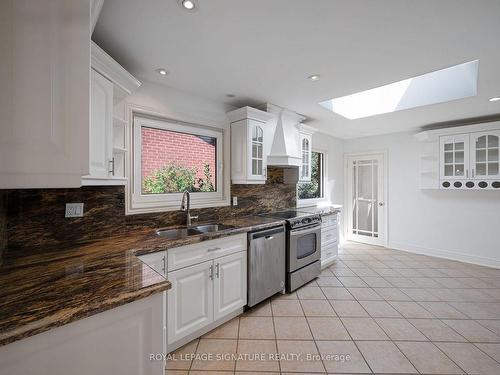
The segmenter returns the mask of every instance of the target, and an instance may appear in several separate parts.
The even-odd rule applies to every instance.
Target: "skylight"
[[[345,96],[324,101],[319,104],[329,110],[349,119],[356,119],[418,107],[471,97],[477,95],[477,83],[479,60],[476,60],[450,67],[368,90]]]

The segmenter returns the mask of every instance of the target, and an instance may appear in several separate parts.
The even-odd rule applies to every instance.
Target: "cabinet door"
[[[89,173],[89,148],[90,48],[90,10],[88,1],[56,0],[33,0],[27,1],[7,0],[2,2],[2,20],[0,24],[0,50],[3,54],[0,69],[1,92],[0,97],[0,189],[77,187],[81,187],[81,176]]]
[[[450,180],[457,179],[465,179],[471,177],[471,172],[469,169],[469,134],[460,134],[456,135],[446,136],[440,137],[440,173],[441,179],[446,179]]]
[[[169,272],[167,277],[173,287],[167,291],[167,326],[168,344],[173,343],[182,338],[204,327],[213,321],[213,261],[209,261],[193,266],[184,268],[173,272]]]
[[[254,120],[248,120],[248,136],[249,164],[248,168],[249,179],[265,181],[267,169],[266,160],[266,156],[264,152],[266,140],[264,134],[263,124]]]
[[[471,169],[472,173],[470,177],[478,179],[496,179],[500,177],[499,165],[500,147],[499,149],[500,141],[500,130],[487,132],[475,133],[470,134],[471,142]]]
[[[112,158],[112,146],[113,106],[113,83],[99,73],[92,69],[91,92],[91,112],[90,135],[90,177],[105,178],[109,176],[111,170],[110,166]]]
[[[247,252],[242,252],[223,257],[215,260],[214,299],[214,320],[221,318],[242,307],[246,304],[247,290]]]
[[[309,182],[311,179],[311,161],[312,151],[311,136],[301,134],[300,140],[301,156],[301,164],[299,173],[299,177],[301,182]]]

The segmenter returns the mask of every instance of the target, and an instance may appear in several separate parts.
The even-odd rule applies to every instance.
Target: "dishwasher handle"
[[[268,230],[263,230],[250,233],[249,232],[249,236],[250,240],[252,240],[264,237],[267,241],[273,239],[273,235],[280,233],[284,233],[286,231],[285,230],[284,226],[279,226],[281,227],[272,228]]]

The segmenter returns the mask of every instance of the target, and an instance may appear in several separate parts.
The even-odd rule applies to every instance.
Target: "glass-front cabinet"
[[[263,179],[265,182],[266,174],[266,161],[264,157],[264,133],[263,128],[261,123],[255,121],[251,121],[248,128],[251,134],[249,140],[251,144],[249,145],[250,155],[249,160],[251,165],[249,169],[252,170],[250,174],[252,178],[258,180]]]
[[[227,114],[231,125],[230,129],[231,143],[231,182],[234,184],[265,184],[267,177],[267,156],[272,138],[269,121],[275,117],[273,114],[250,107],[245,107],[232,111]]]
[[[485,132],[475,132],[464,134],[448,135],[440,137],[440,155],[439,159],[440,165],[440,189],[447,189],[459,188],[466,189],[500,189],[500,130],[492,130]]]
[[[311,179],[311,162],[312,150],[311,148],[312,144],[311,139],[311,135],[301,133],[300,136],[301,161],[301,165],[299,169],[299,182],[309,182]]]
[[[472,133],[470,142],[471,142],[472,151],[471,156],[471,168],[472,178],[496,179],[500,177],[499,164],[499,147],[500,131],[492,131],[494,132],[476,133]]]
[[[441,156],[441,178],[451,180],[469,178],[469,134],[461,134],[457,135],[445,136],[440,138]]]

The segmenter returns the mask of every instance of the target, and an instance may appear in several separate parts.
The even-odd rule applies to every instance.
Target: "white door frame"
[[[376,150],[378,151],[373,151],[358,153],[344,153],[344,224],[344,237],[346,240],[350,240],[350,230],[352,218],[352,201],[350,198],[350,192],[351,182],[349,178],[349,160],[353,158],[366,158],[378,156],[381,156],[383,165],[382,170],[383,176],[382,180],[383,190],[383,201],[384,205],[381,208],[379,205],[379,210],[383,208],[383,215],[382,213],[383,223],[378,223],[380,231],[379,229],[379,238],[375,240],[368,237],[362,242],[364,243],[387,247],[388,241],[388,208],[389,204],[388,199],[388,154],[387,150]],[[357,238],[356,242],[361,242]]]

